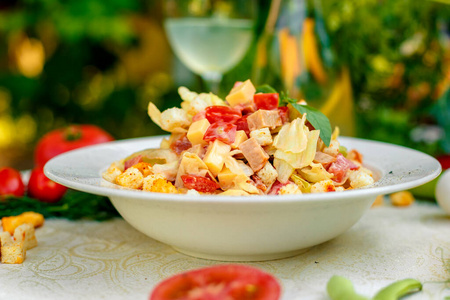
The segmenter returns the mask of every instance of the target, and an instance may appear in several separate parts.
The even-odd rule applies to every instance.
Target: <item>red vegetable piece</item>
[[[205,109],[205,116],[211,124],[218,122],[231,123],[233,123],[243,116],[242,115],[240,111],[240,110],[232,108],[228,106],[210,106]]]
[[[276,300],[280,299],[281,290],[280,285],[274,276],[270,274],[253,267],[242,265],[230,264],[228,265],[220,265],[193,270],[173,276],[163,281],[157,285],[150,296],[150,300],[222,300],[226,299],[241,300]]]
[[[126,170],[131,167],[137,164],[142,161],[143,161],[142,156],[143,155],[138,155],[130,159],[125,161],[124,164],[124,169]]]
[[[23,182],[21,176],[20,172],[12,168],[8,167],[0,168],[0,201],[2,196],[13,196],[20,197],[24,195],[25,191],[25,187]]]
[[[32,170],[28,184],[28,192],[29,196],[38,200],[42,202],[52,203],[57,202],[63,197],[67,190],[67,187],[61,185],[47,178],[43,171],[43,167],[38,167]]]
[[[258,93],[254,95],[253,99],[255,104],[258,109],[269,110],[273,110],[278,108],[279,102],[279,94],[277,93]]]
[[[46,162],[55,156],[67,151],[95,144],[107,142],[114,140],[112,136],[102,129],[94,125],[69,125],[71,126],[54,130],[44,135],[37,144],[35,151],[35,164],[38,166],[44,166]]]
[[[278,107],[279,114],[281,118],[283,124],[287,122],[289,122],[289,108],[285,106],[281,106],[283,107]]]
[[[247,136],[250,136],[250,132],[249,127],[247,120],[247,119],[249,115],[248,115],[243,116],[243,117],[236,121],[235,125],[237,126],[237,130],[244,130],[246,132]]]
[[[204,135],[203,140],[208,141],[213,141],[217,139],[222,142],[227,144],[231,144],[235,141],[237,126],[233,124],[220,122],[218,123],[214,123],[209,126]]]
[[[192,145],[185,134],[178,139],[173,142],[170,146],[171,149],[178,155],[179,155],[184,151],[192,147]]]
[[[199,192],[210,193],[211,193],[220,188],[219,184],[218,184],[210,179],[202,176],[194,175],[182,175],[181,178],[183,182],[185,187],[189,189],[194,189]]]
[[[272,186],[268,194],[271,195],[278,195],[282,187],[286,186],[289,182],[285,183],[282,183],[277,180],[276,180],[274,184]]]
[[[343,183],[344,179],[346,179],[346,177],[348,170],[355,170],[359,168],[359,166],[358,166],[351,161],[345,158],[342,154],[338,154],[336,158],[336,161],[331,164],[327,171],[330,173],[334,174],[334,176],[333,180],[339,183]]]
[[[205,110],[201,111],[195,114],[192,119],[192,122],[195,122],[200,120],[205,119],[205,111],[203,111]]]

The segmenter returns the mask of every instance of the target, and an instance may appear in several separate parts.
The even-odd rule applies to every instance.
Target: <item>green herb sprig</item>
[[[108,198],[96,195],[81,192],[69,189],[61,200],[55,203],[45,203],[26,196],[22,197],[12,197],[0,200],[0,217],[9,216],[15,216],[27,211],[32,211],[40,213],[46,218],[66,218],[72,220],[86,219],[100,221],[106,220],[120,216]]]
[[[332,131],[331,125],[329,120],[322,112],[317,109],[307,105],[303,105],[297,104],[297,100],[290,98],[287,94],[282,92],[280,95],[280,104],[285,105],[289,104],[299,112],[302,114],[306,114],[306,118],[311,124],[315,129],[320,130],[320,137],[326,146],[330,146]],[[269,85],[265,84],[256,88],[256,93],[277,93],[277,91]]]

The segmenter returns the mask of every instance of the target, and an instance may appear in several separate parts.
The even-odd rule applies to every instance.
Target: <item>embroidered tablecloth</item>
[[[424,283],[423,291],[407,299],[443,299],[450,295],[450,218],[435,203],[417,202],[410,207],[398,208],[387,205],[373,208],[354,226],[344,234],[330,241],[314,247],[305,253],[291,258],[247,264],[271,273],[279,279],[283,289],[282,300],[308,299],[327,300],[326,284],[332,275],[340,275],[351,279],[358,293],[371,297],[382,287],[396,280],[413,277]],[[138,232],[121,219],[103,222],[85,221],[72,221],[61,219],[49,219],[36,233],[39,244],[36,248],[29,250],[25,262],[20,265],[0,264],[0,299],[28,300],[33,299],[59,300],[84,299],[147,299],[153,287],[163,279],[183,271],[223,263],[190,257],[179,253],[169,247]]]

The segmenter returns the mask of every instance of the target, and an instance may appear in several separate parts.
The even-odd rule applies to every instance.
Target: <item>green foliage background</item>
[[[34,135],[25,146],[31,149],[39,137],[50,130],[71,123],[92,123],[101,126],[119,139],[163,133],[149,119],[146,113],[147,102],[151,100],[163,109],[180,103],[175,89],[182,84],[200,92],[203,88],[200,79],[180,64],[161,40],[155,40],[153,47],[169,57],[167,67],[151,69],[140,77],[124,70],[124,54],[144,47],[142,37],[130,19],[151,20],[158,26],[151,28],[163,33],[161,1],[126,0],[8,0],[0,3],[0,89],[8,94],[10,104],[0,114],[8,114],[17,119],[24,114],[31,114],[36,124]],[[448,92],[438,102],[435,90],[444,77],[444,67],[449,65],[449,33],[450,5],[441,2],[409,0],[400,1],[376,0],[329,0],[321,2],[326,26],[338,64],[348,66],[350,70],[358,117],[357,131],[359,136],[410,146],[434,154],[450,152],[448,120],[443,113],[449,111]],[[38,77],[25,77],[11,65],[11,37],[19,33],[44,41],[47,55],[43,71]],[[221,87],[222,91],[229,90],[235,81],[250,78],[255,52],[254,44],[244,60],[224,77]],[[447,134],[434,141],[413,140],[410,133],[421,125],[439,125]],[[258,0],[259,17],[256,29],[256,38],[262,32],[270,1]],[[437,104],[441,109],[433,109]]]

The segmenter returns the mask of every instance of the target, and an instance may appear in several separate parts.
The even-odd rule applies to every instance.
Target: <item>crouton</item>
[[[332,180],[328,179],[329,180],[324,180],[317,182],[311,186],[311,193],[328,192],[334,192],[336,189],[334,185]]]
[[[116,181],[117,184],[122,186],[134,189],[140,189],[142,188],[144,176],[142,174],[139,169],[132,167],[131,167],[121,174],[121,175],[117,176]]]
[[[273,140],[272,136],[268,127],[264,127],[264,128],[254,130],[250,132],[250,137],[255,139],[261,146],[266,146],[272,144]]]
[[[143,179],[143,190],[146,191],[162,193],[178,193],[178,191],[176,187],[163,176],[161,175],[158,174],[154,175],[150,175]]]
[[[266,162],[266,163],[262,169],[257,172],[257,175],[267,187],[270,187],[276,180],[278,176],[278,172],[276,170],[272,165],[270,162]]]
[[[369,173],[364,170],[358,170],[354,171],[350,171],[349,175],[349,179],[351,187],[356,188],[363,187],[374,183],[374,180],[370,173]]]
[[[133,166],[133,167],[137,169],[142,173],[143,177],[147,177],[148,175],[153,174],[152,165],[149,163],[144,162],[140,162]]]
[[[300,189],[297,184],[293,183],[288,183],[288,184],[281,187],[279,191],[279,195],[287,195],[298,194],[302,194],[301,190]]]
[[[35,236],[35,231],[34,227],[30,224],[26,223],[28,224],[23,224],[17,227],[14,232],[14,238],[16,242],[23,242],[24,246],[25,249],[28,250],[33,248],[37,246],[37,240]]]
[[[43,215],[38,213],[32,212],[25,212],[17,216],[4,217],[2,218],[2,222],[3,230],[8,232],[12,235],[13,235],[16,228],[21,225],[27,223],[32,224],[36,229],[44,224],[44,219]]]
[[[122,174],[122,170],[118,167],[116,163],[112,163],[108,169],[102,174],[103,179],[104,179],[110,182],[114,183],[118,175]]]
[[[23,242],[13,241],[9,232],[4,232],[0,233],[0,252],[1,260],[0,258],[1,263],[12,264],[22,264],[26,257],[26,250]]]

